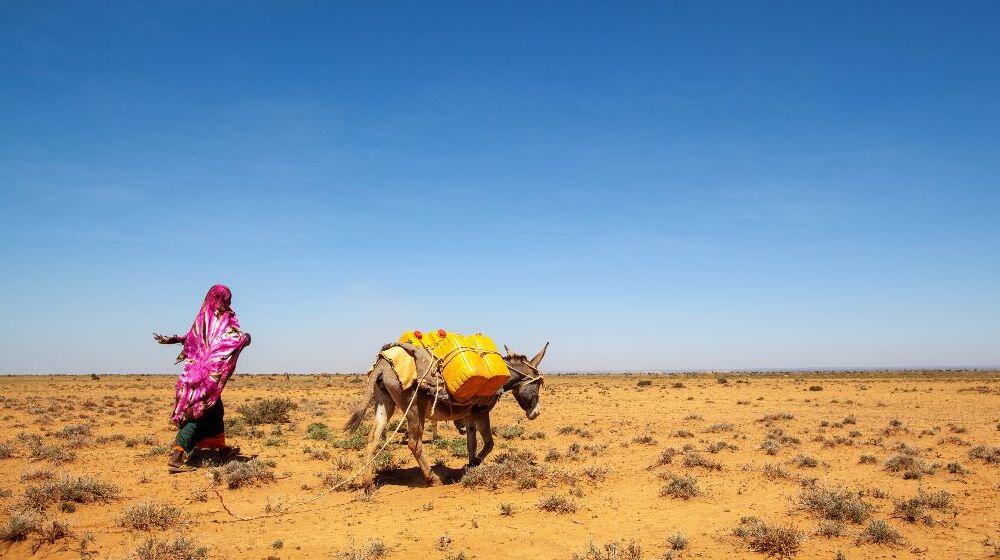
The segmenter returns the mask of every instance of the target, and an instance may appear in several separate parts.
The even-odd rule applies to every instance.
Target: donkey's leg
[[[359,478],[359,484],[364,487],[369,487],[373,485],[375,472],[374,457],[382,443],[384,432],[389,420],[395,411],[395,406],[391,398],[383,392],[376,390],[376,402],[373,426],[370,431],[365,455],[364,472]]]
[[[475,421],[475,417],[470,417],[462,424],[466,426],[467,447],[468,459],[468,467],[476,467],[479,463],[476,454],[478,444],[476,434]],[[458,425],[458,421],[456,421],[456,425]]]
[[[440,478],[430,470],[430,466],[427,460],[423,455],[423,444],[422,440],[424,424],[424,410],[420,407],[413,407],[408,412],[406,416],[408,435],[408,446],[418,463],[425,479],[431,486],[438,486],[442,484]],[[412,390],[419,390],[415,388]]]
[[[492,450],[494,446],[493,436],[492,435],[489,413],[488,411],[481,414],[476,418],[475,427],[483,437],[483,447],[477,458],[477,464],[483,462]],[[470,433],[474,430],[470,429]]]
[[[438,423],[434,420],[430,420],[431,436],[431,441],[438,440],[438,428],[437,430]]]

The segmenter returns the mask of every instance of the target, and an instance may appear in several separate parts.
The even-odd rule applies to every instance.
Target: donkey
[[[468,466],[473,467],[481,463],[494,448],[489,413],[504,393],[511,392],[529,420],[533,420],[541,413],[540,390],[544,381],[539,366],[548,348],[547,344],[530,360],[523,355],[513,353],[504,345],[507,355],[503,358],[510,372],[510,379],[494,397],[484,404],[464,405],[435,403],[433,396],[421,391],[416,383],[404,390],[387,359],[378,359],[369,375],[364,401],[357,406],[344,426],[344,431],[353,432],[360,426],[369,407],[375,405],[374,423],[369,434],[365,458],[365,469],[358,480],[361,487],[371,487],[374,481],[373,459],[377,450],[382,444],[383,433],[395,410],[405,411],[413,398],[413,403],[406,414],[408,445],[418,464],[427,483],[435,487],[442,484],[439,476],[431,471],[429,463],[423,455],[422,440],[425,421],[454,421],[457,427],[465,428],[468,451]],[[483,449],[477,454],[477,432],[483,439]]]

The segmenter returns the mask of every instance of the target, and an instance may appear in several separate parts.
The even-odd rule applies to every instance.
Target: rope
[[[282,507],[281,511],[248,517],[240,515],[232,511],[226,504],[221,494],[215,486],[213,490],[217,496],[223,509],[231,516],[240,521],[247,521],[284,516],[290,513],[292,508],[302,506],[316,501],[352,481],[360,474],[374,463],[377,458],[391,442],[391,438],[397,434],[403,423],[399,421],[391,434],[386,435],[385,440],[377,451],[372,455],[370,459],[357,469],[347,478],[330,487],[316,496],[295,502]],[[419,392],[419,387],[414,387],[412,396],[403,414],[404,419],[412,407]],[[432,361],[418,379],[418,383],[429,373],[436,362]],[[378,358],[369,373],[371,375]]]

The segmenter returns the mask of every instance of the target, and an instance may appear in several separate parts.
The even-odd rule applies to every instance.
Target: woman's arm
[[[182,343],[186,340],[184,336],[175,335],[167,336],[161,335],[157,333],[153,333],[154,340],[160,344],[177,344]]]

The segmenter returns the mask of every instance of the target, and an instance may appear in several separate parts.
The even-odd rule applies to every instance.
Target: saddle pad
[[[392,346],[380,352],[380,355],[389,361],[399,380],[401,386],[404,390],[410,388],[416,379],[417,375],[415,358],[403,348],[399,346]]]

